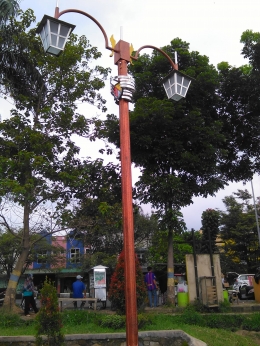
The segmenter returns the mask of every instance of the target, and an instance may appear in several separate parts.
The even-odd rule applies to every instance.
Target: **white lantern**
[[[168,98],[173,100],[178,101],[182,98],[185,97],[191,82],[192,78],[182,73],[177,70],[173,70],[170,74],[163,79],[162,83],[166,92]]]
[[[35,33],[39,33],[42,41],[45,52],[47,52],[53,55],[59,56],[64,49],[65,45],[70,34],[74,29],[76,25],[73,25],[55,18],[45,15],[44,16]]]

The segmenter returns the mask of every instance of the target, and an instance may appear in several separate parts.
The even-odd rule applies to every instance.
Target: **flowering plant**
[[[111,278],[110,286],[109,288],[108,297],[111,302],[113,307],[121,314],[125,314],[125,285],[124,266],[125,258],[124,251],[122,251],[118,259],[118,262],[114,272]],[[140,309],[144,304],[147,298],[147,294],[145,285],[144,281],[144,277],[137,256],[135,256],[135,263],[136,273],[135,278],[133,275],[133,280],[136,280],[136,290],[137,308]]]
[[[61,314],[59,310],[57,293],[56,289],[51,281],[47,277],[41,290],[41,306],[39,311],[36,317],[36,346],[48,345],[49,346],[60,346],[64,345],[64,336],[61,331],[62,325],[62,319]],[[47,335],[47,341],[43,340],[42,335]]]

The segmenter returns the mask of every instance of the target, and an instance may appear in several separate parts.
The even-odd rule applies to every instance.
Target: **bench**
[[[62,303],[64,302],[68,302],[73,303],[75,301],[83,302],[82,301],[94,303],[94,310],[98,309],[97,308],[97,298],[91,298],[87,297],[85,298],[58,298],[59,306],[61,312],[62,310]]]

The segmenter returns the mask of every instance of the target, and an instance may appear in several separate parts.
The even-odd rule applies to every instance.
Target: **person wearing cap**
[[[73,298],[86,298],[86,287],[85,285],[81,280],[84,278],[79,275],[77,275],[76,278],[77,280],[72,284],[73,294]],[[84,307],[85,303],[86,302],[82,301],[80,307],[81,310]],[[77,309],[77,301],[74,301],[74,308]]]
[[[38,311],[38,309],[37,309],[34,297],[34,292],[35,290],[33,282],[33,278],[32,274],[29,274],[26,279],[24,283],[23,291],[23,295],[25,303],[25,305],[24,312],[25,316],[30,316],[29,314],[30,306],[31,306],[36,314]]]

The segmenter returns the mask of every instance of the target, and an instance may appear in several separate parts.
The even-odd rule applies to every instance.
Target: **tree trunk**
[[[173,249],[173,232],[174,231],[170,230],[168,232],[168,251],[167,270],[167,299],[168,303],[173,304],[175,307],[175,291],[174,272],[174,268]]]
[[[23,242],[22,251],[18,259],[15,267],[12,272],[8,283],[4,301],[3,306],[4,308],[15,312],[15,302],[17,285],[19,280],[28,256],[30,248],[29,235],[29,223],[30,207],[29,203],[25,203],[24,210],[24,226],[22,244]]]

